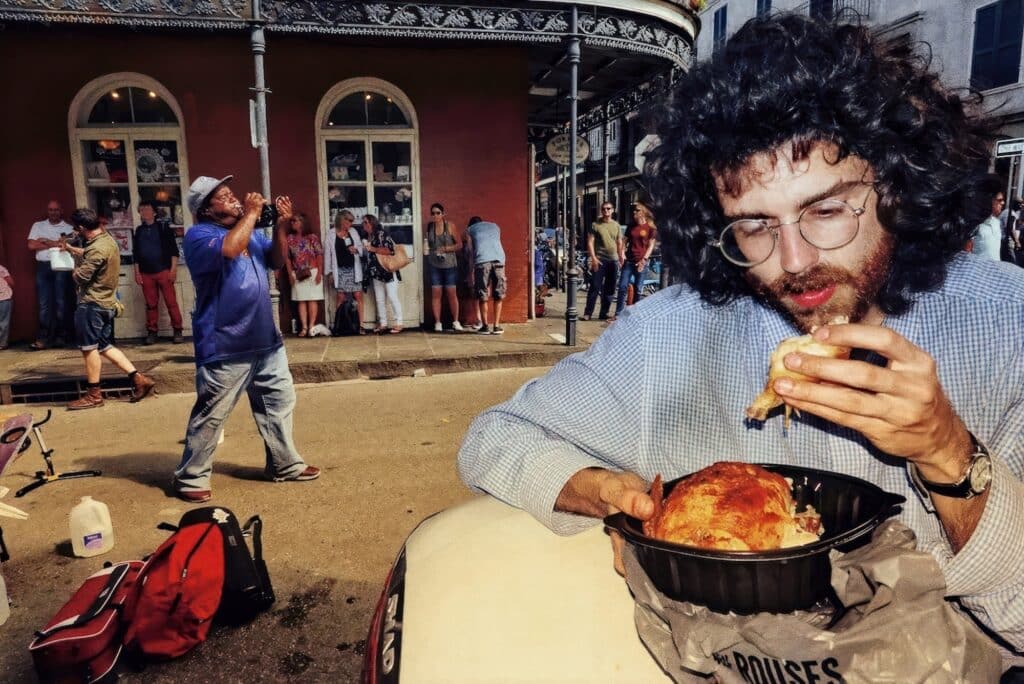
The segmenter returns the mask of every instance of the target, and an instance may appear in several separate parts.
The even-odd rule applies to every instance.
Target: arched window
[[[140,202],[153,202],[157,221],[170,225],[180,242],[192,219],[183,201],[189,181],[182,113],[175,99],[162,84],[143,74],[126,72],[105,75],[84,85],[74,99],[68,113],[69,136],[77,205],[90,207],[106,220],[108,231],[121,247],[123,271],[132,265],[133,228],[141,222],[138,212]],[[127,313],[117,321],[118,334],[129,337],[145,335],[144,306],[133,279],[122,276],[123,286],[118,290]],[[193,293],[183,259],[179,259],[177,283],[179,305],[184,311],[190,307]],[[165,311],[161,309],[161,330],[171,330]]]
[[[357,222],[367,213],[376,215],[395,242],[403,245],[416,262],[402,271],[404,276],[400,287],[405,325],[421,323],[422,279],[413,275],[417,266],[423,262],[419,255],[422,242],[417,119],[412,104],[401,90],[386,81],[373,78],[355,78],[336,84],[323,98],[317,112],[317,154],[321,209],[321,224],[326,249],[333,245],[333,227],[340,210],[347,209],[355,214]],[[328,297],[329,309],[333,306],[334,297]]]

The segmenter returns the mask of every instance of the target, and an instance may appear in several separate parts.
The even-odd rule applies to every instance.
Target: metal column
[[[569,144],[570,148],[569,183],[570,187],[568,197],[570,212],[567,229],[567,257],[569,265],[567,289],[566,328],[566,346],[576,346],[577,300],[577,285],[580,274],[575,262],[575,251],[577,212],[576,204],[577,184],[577,158],[578,114],[577,110],[578,90],[578,74],[581,55],[580,40],[578,33],[578,9],[574,4],[571,14],[570,37],[567,48],[567,55],[570,65],[570,134]]]
[[[602,202],[608,202],[610,193],[609,186],[610,165],[609,161],[610,117],[610,106],[605,103],[603,114],[604,118],[603,135],[603,193]],[[618,207],[616,202],[616,209]]]
[[[272,202],[269,163],[269,146],[267,130],[267,117],[266,94],[270,91],[265,87],[264,56],[266,49],[266,43],[261,14],[260,0],[253,0],[253,24],[251,34],[251,47],[254,57],[255,86],[250,89],[255,93],[255,134],[260,167],[261,193],[266,200]],[[279,307],[280,295],[274,270],[269,270],[268,275],[274,325],[280,330],[280,318]],[[276,227],[270,227],[269,232],[275,231]]]

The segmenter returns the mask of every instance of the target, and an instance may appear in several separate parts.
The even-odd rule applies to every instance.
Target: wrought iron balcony
[[[810,1],[797,7],[797,12],[806,13],[813,17],[827,20],[836,19],[851,20],[858,19],[865,20],[870,19],[872,0],[808,0]]]

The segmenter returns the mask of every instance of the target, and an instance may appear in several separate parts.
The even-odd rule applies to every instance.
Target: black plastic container
[[[701,549],[650,538],[643,534],[642,522],[623,513],[608,516],[604,521],[606,526],[621,533],[635,549],[639,562],[657,589],[671,599],[703,605],[715,611],[748,614],[763,612],[784,613],[808,608],[831,595],[829,553],[833,547],[846,552],[869,541],[872,531],[905,501],[904,497],[887,492],[864,480],[836,473],[792,466],[764,464],[764,468],[793,480],[793,496],[799,512],[811,504],[821,515],[825,533],[818,542],[798,547],[769,551],[722,551]],[[665,483],[665,496],[669,493],[684,477]]]

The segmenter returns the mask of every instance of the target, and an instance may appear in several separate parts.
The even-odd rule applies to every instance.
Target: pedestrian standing
[[[15,283],[7,268],[0,264],[0,350],[6,349],[8,346],[13,297],[13,292]]]
[[[445,218],[443,206],[439,203],[433,203],[430,208],[431,218],[427,228],[427,235],[425,239],[425,248],[431,283],[431,298],[435,332],[443,332],[443,325],[441,320],[442,290],[446,296],[453,319],[452,328],[457,332],[464,331],[459,319],[459,303],[457,291],[458,277],[458,254],[461,249],[461,243],[454,225]]]
[[[466,239],[472,248],[474,268],[474,286],[478,302],[479,326],[475,328],[478,334],[500,334],[504,332],[500,324],[503,301],[507,292],[507,282],[505,274],[505,255],[501,242],[501,229],[496,223],[482,220],[479,216],[474,216],[470,219]],[[493,299],[493,325],[488,326],[488,302]]]
[[[584,313],[582,320],[587,321],[591,320],[596,302],[600,296],[599,319],[607,320],[614,290],[618,281],[619,255],[622,250],[622,232],[620,224],[613,219],[614,206],[609,202],[602,203],[598,220],[592,223],[587,235],[586,245],[588,256],[588,266],[591,273],[591,282],[588,291]]]
[[[359,322],[363,321],[363,298],[362,285],[364,276],[362,262],[365,254],[360,234],[354,225],[354,216],[351,211],[344,209],[337,214],[335,221],[335,235],[327,241],[324,251],[325,271],[336,292],[336,308],[340,309],[349,296],[356,302]],[[359,334],[366,333],[360,324]]]
[[[158,339],[159,298],[163,298],[171,322],[174,344],[183,343],[183,319],[176,299],[175,286],[179,253],[174,233],[169,224],[156,222],[156,205],[148,200],[139,203],[139,213],[142,223],[134,230],[133,249],[135,282],[141,286],[146,306],[146,322],[147,336],[144,344],[153,345]]]
[[[36,340],[29,346],[33,350],[40,350],[52,346],[63,346],[64,340],[66,299],[65,294],[68,289],[68,271],[51,269],[51,254],[50,249],[59,247],[61,238],[74,232],[71,225],[63,220],[61,204],[55,200],[51,200],[46,207],[47,218],[33,223],[28,236],[28,249],[34,252],[36,265],[36,293],[38,304],[38,330]]]
[[[615,315],[613,319],[619,315],[626,305],[628,287],[632,284],[634,293],[633,304],[642,299],[643,276],[656,245],[656,228],[652,213],[644,203],[637,202],[634,206],[633,213],[634,223],[627,230],[620,246],[619,259],[622,269],[619,281]]]
[[[380,334],[386,331],[395,334],[402,332],[403,314],[399,294],[400,271],[392,272],[382,267],[377,258],[377,254],[394,255],[396,250],[394,241],[386,232],[376,216],[367,213],[363,219],[364,233],[369,237],[364,242],[364,249],[369,253],[367,271],[373,287],[377,312],[377,324],[373,332]],[[387,304],[391,306],[394,325],[387,329]]]
[[[317,323],[320,302],[323,301],[323,289],[322,285],[324,260],[322,243],[319,236],[303,213],[295,213],[289,220],[287,273],[291,284],[291,300],[297,303],[300,325],[299,337],[307,337],[310,329]]]
[[[120,252],[117,243],[103,228],[95,212],[87,208],[78,208],[72,214],[73,228],[83,243],[84,247],[74,247],[61,240],[60,247],[69,252],[79,260],[71,276],[78,289],[78,304],[75,311],[76,344],[81,351],[86,369],[87,391],[85,395],[67,405],[68,410],[92,409],[104,404],[100,386],[102,359],[105,358],[126,373],[132,385],[131,402],[141,401],[153,391],[155,383],[136,369],[134,365],[113,343],[113,322],[120,305],[116,297],[120,276]]]

